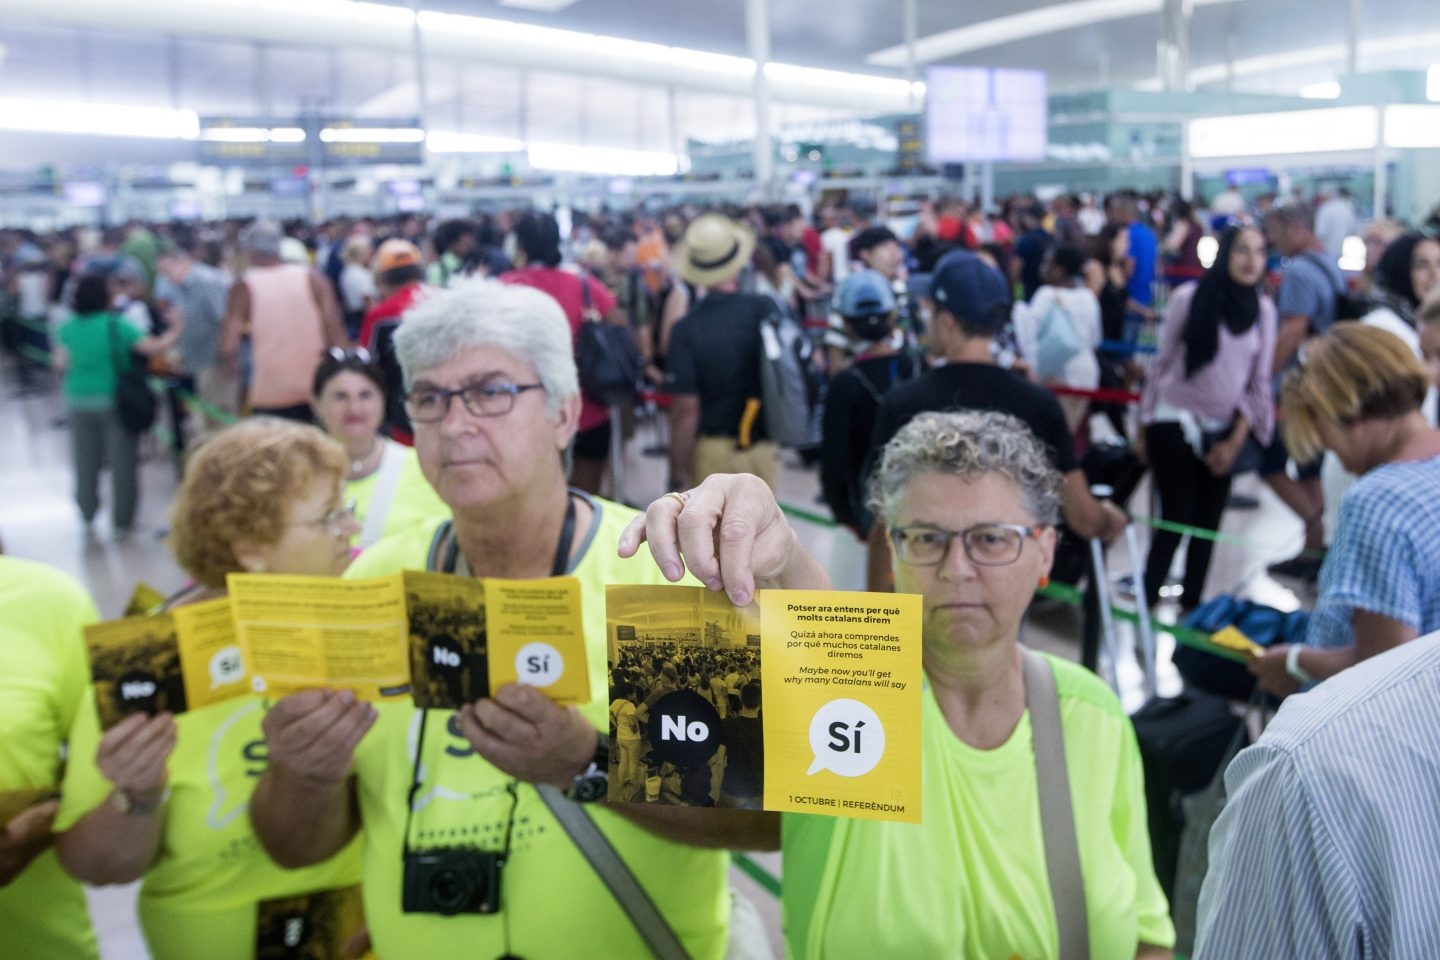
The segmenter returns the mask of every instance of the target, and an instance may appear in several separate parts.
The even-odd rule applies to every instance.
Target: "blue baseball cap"
[[[834,303],[836,311],[843,317],[862,317],[888,314],[896,310],[896,301],[890,285],[884,275],[874,270],[865,269],[855,271],[848,275],[837,292]]]
[[[930,298],[941,308],[972,326],[1000,330],[1008,319],[1009,293],[1006,282],[1000,273],[976,255],[966,250],[957,250],[946,254],[938,263],[932,276]]]

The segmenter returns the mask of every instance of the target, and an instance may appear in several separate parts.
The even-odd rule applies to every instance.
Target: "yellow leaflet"
[[[760,592],[764,631],[763,683],[767,693],[765,808],[917,823],[921,821],[921,597],[913,595],[818,591],[770,591]]]
[[[558,704],[581,704],[590,700],[589,676],[584,637],[580,585],[573,576],[533,580],[484,579],[488,634],[490,682],[492,689],[514,682],[535,686]]]
[[[359,697],[370,700],[402,696],[409,692],[408,636],[405,597],[400,576],[358,580],[287,575],[231,574],[227,582],[239,640],[245,655],[254,691],[276,698],[307,688],[322,687],[351,690]]]
[[[612,586],[607,588],[607,635],[611,664],[611,731],[620,765],[610,780],[610,801],[771,809],[912,822],[920,822],[921,604],[917,596],[819,591],[761,591],[756,604],[737,609],[722,595],[691,586]]]
[[[490,686],[485,595],[481,581],[471,578],[431,572],[406,572],[402,575],[408,616],[408,645],[413,699],[416,706],[425,709],[454,709],[489,695]]]
[[[175,626],[188,709],[196,709],[248,693],[249,689],[243,654],[239,646],[230,603],[225,597],[200,603],[179,607],[169,612]]]
[[[1245,656],[1247,660],[1252,660],[1264,652],[1264,648],[1257,644],[1232,625],[1224,628],[1212,634],[1209,640],[1216,646],[1239,653]]]
[[[125,609],[125,616],[138,616],[148,614],[158,609],[165,601],[164,595],[149,585],[142,582],[137,584]]]
[[[89,625],[84,630],[101,729],[109,729],[131,713],[140,712],[152,715],[164,711],[180,714],[189,708],[180,658],[180,648],[173,617],[169,613],[153,616],[135,617]]]

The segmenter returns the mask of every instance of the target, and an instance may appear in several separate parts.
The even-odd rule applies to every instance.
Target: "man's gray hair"
[[[996,411],[967,410],[943,413],[931,412],[919,414],[895,435],[886,446],[872,480],[871,505],[888,526],[896,523],[907,485],[918,475],[926,472],[972,479],[994,473],[1017,485],[1022,505],[1042,526],[1058,523],[1062,478],[1048,458],[1044,446],[1021,420],[1009,414]]]
[[[571,328],[557,300],[534,288],[482,278],[461,281],[449,289],[432,292],[407,311],[393,338],[407,390],[421,372],[440,366],[464,350],[479,347],[498,348],[533,367],[546,391],[546,411],[553,417],[563,403],[579,392]]]
[[[256,221],[242,230],[238,238],[239,247],[243,251],[256,254],[279,257],[282,237],[282,232],[275,224],[265,221]]]
[[[1315,209],[1306,203],[1281,205],[1274,208],[1266,214],[1263,222],[1263,226],[1277,225],[1281,227],[1297,227],[1307,232],[1313,233],[1315,228]]]

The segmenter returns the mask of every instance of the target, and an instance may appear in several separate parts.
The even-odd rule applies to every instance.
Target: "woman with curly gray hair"
[[[1026,607],[1051,568],[1062,481],[1038,440],[1017,418],[998,412],[969,411],[918,415],[887,444],[873,486],[876,508],[892,544],[896,591],[922,594],[922,659],[926,680],[922,707],[923,825],[785,814],[781,831],[789,955],[804,960],[838,956],[1075,956],[1168,958],[1175,934],[1151,860],[1140,757],[1131,726],[1115,695],[1093,675],[1068,660],[1026,652],[1021,645]],[[735,602],[747,602],[755,585],[822,588],[828,579],[800,546],[767,488],[754,477],[712,477],[686,497],[663,496],[621,538],[622,555],[646,538],[660,567],[678,572],[681,559],[700,580],[725,587]],[[715,535],[708,538],[695,528],[705,522]]]

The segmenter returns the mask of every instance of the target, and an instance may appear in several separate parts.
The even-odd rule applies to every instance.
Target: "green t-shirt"
[[[434,490],[422,472],[414,449],[387,440],[381,467],[364,479],[345,482],[345,497],[356,501],[356,519],[363,531],[357,538],[357,544],[362,546],[369,529],[366,524],[377,489],[385,478],[387,459],[394,458],[398,463],[398,472],[386,512],[382,520],[381,536],[392,536],[424,522],[449,515],[449,508]]]
[[[976,750],[960,741],[949,728],[927,682],[923,702],[922,742],[924,823],[918,825],[788,814],[783,819],[784,909],[789,955],[796,960],[851,957],[962,957],[989,960],[1049,960],[1058,954],[1058,933],[1047,877],[1028,710],[1006,743],[991,751]],[[1051,657],[1057,683],[1090,931],[1090,956],[1098,958],[1132,958],[1139,942],[1169,947],[1175,941],[1167,904],[1152,868],[1141,763],[1131,724],[1113,694],[1098,678],[1076,665]]]
[[[107,409],[112,407],[119,364],[125,362],[131,349],[144,335],[113,312],[73,316],[61,325],[58,335],[71,360],[64,378],[63,392],[68,406],[74,409]]]
[[[89,681],[89,672],[82,629],[99,618],[87,592],[68,575],[39,563],[0,555],[0,793],[58,786],[61,775],[61,749],[68,737]],[[62,871],[52,849],[35,859],[11,884],[0,887],[0,955],[39,960],[81,960],[98,956],[82,886]]]
[[[168,762],[170,795],[163,813],[165,823],[158,856],[145,875],[139,899],[140,920],[154,960],[253,960],[259,902],[354,885],[361,876],[361,842],[358,838],[337,856],[321,864],[299,870],[283,870],[269,859],[251,829],[247,804],[267,760],[261,723],[267,703],[249,696],[178,715],[178,743]],[[111,789],[94,762],[100,733],[92,693],[76,724],[57,830],[69,827],[106,798]]]
[[[401,913],[401,851],[420,713],[407,702],[381,704],[379,720],[358,747],[355,766],[366,842],[364,887],[366,915],[377,955],[389,960],[496,957],[507,952],[531,960],[645,957],[650,953],[609,892],[529,785],[517,788],[510,858],[503,871],[500,914],[451,916]],[[510,778],[477,757],[455,725],[452,712],[431,710],[428,719],[411,838],[413,847],[472,844],[487,850],[501,850],[511,818]],[[716,960],[725,954],[729,913],[726,854],[665,841],[596,804],[587,809],[696,960]],[[615,544],[635,511],[596,498],[596,521],[581,535],[583,553],[572,573],[581,583],[592,698],[579,709],[597,729],[607,723],[605,585],[609,583],[665,583],[646,549],[627,561],[617,558]],[[423,570],[436,525],[430,525],[384,540],[364,552],[347,571],[346,577],[378,576],[401,570]]]

